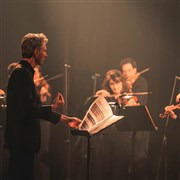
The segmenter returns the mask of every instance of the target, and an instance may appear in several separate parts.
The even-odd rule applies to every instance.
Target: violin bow
[[[139,74],[142,74],[150,70],[150,68],[147,68],[139,72]]]

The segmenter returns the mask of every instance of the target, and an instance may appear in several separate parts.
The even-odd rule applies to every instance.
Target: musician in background
[[[141,76],[140,75],[138,72],[137,65],[136,61],[132,58],[125,58],[120,61],[120,70],[122,74],[126,80],[127,86],[128,84],[129,91],[134,92],[146,92],[148,89],[148,84],[145,78]],[[138,96],[138,102],[142,105],[146,105],[147,103],[147,96]]]
[[[97,97],[98,95],[102,95],[106,97],[110,97],[112,95],[117,99],[120,95],[122,93],[123,87],[123,77],[121,76],[121,72],[119,70],[114,69],[110,70],[106,73],[102,86],[102,89],[96,92]]]
[[[135,133],[135,149],[134,147],[135,153],[135,168],[136,166],[135,173],[135,179],[147,179],[148,169],[148,154],[149,146],[150,132],[148,131],[138,131],[136,132]],[[129,89],[132,93],[139,92],[147,92],[148,90],[148,85],[147,80],[143,77],[142,77],[138,71],[137,65],[136,61],[132,58],[128,58],[130,57],[126,58],[123,58],[120,62],[120,70],[125,79]],[[140,95],[142,96],[137,96],[139,104],[142,105],[147,105],[147,100],[148,102],[147,95]]]
[[[2,165],[3,167],[2,178],[5,179],[7,178],[8,166],[9,154],[7,150],[5,149],[3,150],[2,159]],[[4,98],[2,99],[0,99],[0,107],[4,109],[5,106],[6,107],[6,92],[5,93],[7,86],[7,84],[5,84],[2,91],[3,94],[1,94],[1,90],[0,89],[0,94],[1,98]],[[18,64],[18,62],[14,62],[10,63],[7,67],[7,78],[8,76],[7,80],[9,79],[11,74]],[[5,116],[6,112],[7,111],[5,111],[5,112],[1,114],[4,117],[0,120],[2,120],[2,122],[0,122],[0,124],[2,123],[3,130],[2,135],[3,141],[1,142],[4,142],[4,133],[6,125],[6,114]],[[7,110],[6,109],[5,107],[5,110]]]
[[[34,77],[34,81],[36,88],[38,95],[39,93],[40,99],[42,104],[50,104],[51,102],[51,90],[50,86],[47,81],[42,75],[41,68],[40,66],[37,66],[34,68],[35,72]]]
[[[109,127],[98,134],[92,139],[92,143],[94,148],[92,154],[92,163],[95,163],[90,167],[93,167],[92,171],[95,172],[93,179],[103,180],[104,179],[117,179],[121,180],[128,179],[129,175],[128,170],[130,167],[131,142],[132,132],[124,131],[119,131],[115,123]],[[134,97],[129,99],[125,99],[121,96],[124,92],[128,92],[127,86],[121,73],[120,70],[114,69],[110,69],[112,70],[107,71],[104,78],[102,85],[102,89],[96,92],[96,96],[104,96],[109,103],[115,103],[116,109],[113,114],[119,115],[121,114],[122,106],[135,106],[139,105],[139,104]],[[106,171],[103,170],[106,169]]]
[[[39,151],[36,156],[35,167],[35,180],[39,180],[41,179],[46,180],[50,180],[49,153],[50,136],[51,126],[50,122],[41,120],[43,121],[40,121],[41,131],[41,146]],[[35,73],[34,74],[34,83],[41,102],[44,105],[48,105],[52,103],[51,93],[51,89],[50,86],[46,80],[42,75],[42,71],[40,66],[38,64],[34,69]]]
[[[122,76],[120,71],[115,69],[110,69],[106,74],[102,85],[102,89],[96,92],[96,96],[103,95],[105,97],[111,97],[117,100],[120,106],[134,106],[139,105],[136,98],[133,97],[128,99],[122,99],[124,98],[120,96],[124,93],[126,93],[130,92],[128,88],[127,84],[123,76]]]

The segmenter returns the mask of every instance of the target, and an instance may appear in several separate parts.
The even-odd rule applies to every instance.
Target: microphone
[[[94,79],[101,76],[100,75],[99,73],[93,73],[95,74],[90,77],[93,79]]]
[[[67,64],[63,65],[68,68],[71,68],[71,66]]]
[[[97,77],[99,77],[101,75],[97,73],[93,74]]]
[[[179,76],[175,76],[176,79],[180,80],[180,77]]]

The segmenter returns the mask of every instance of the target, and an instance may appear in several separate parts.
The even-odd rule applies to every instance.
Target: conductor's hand
[[[69,126],[70,127],[76,129],[78,129],[79,125],[81,122],[81,120],[79,118],[75,117],[69,117],[65,115],[62,114],[61,117],[61,121],[62,121],[68,124]]]
[[[65,102],[63,97],[61,93],[58,92],[55,99],[54,100],[52,105],[51,106],[52,110],[55,111],[56,111],[57,108],[63,105],[64,105]]]

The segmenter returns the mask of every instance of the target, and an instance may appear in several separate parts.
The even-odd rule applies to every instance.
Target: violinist
[[[129,90],[127,91],[135,93],[136,92],[146,92],[148,89],[148,85],[146,79],[139,74],[137,69],[137,65],[136,61],[132,58],[125,58],[120,61],[120,70],[126,81],[127,86]],[[138,96],[138,102],[142,105],[146,105],[147,103],[147,96]]]
[[[96,148],[94,152],[97,158],[93,161],[96,162],[93,166],[97,171],[95,174],[98,176],[94,179],[128,179],[129,158],[130,152],[131,142],[131,138],[132,132],[122,132],[118,130],[116,124],[106,129],[101,133],[94,138],[92,142]],[[120,106],[117,106],[116,110],[112,109],[114,110],[114,114],[119,115],[121,112],[121,106],[135,106],[140,104],[133,98],[127,99],[123,99],[122,95],[127,89],[125,82],[124,84],[124,79],[120,71],[116,69],[112,69],[107,71],[104,78],[102,85],[102,89],[96,92],[96,96],[104,96],[109,103],[118,103]],[[104,172],[103,164],[108,164],[106,167],[108,170]],[[104,163],[104,157],[106,157],[107,163]],[[104,150],[102,150],[102,146]]]
[[[144,92],[148,91],[148,84],[145,78],[139,75],[141,74],[138,72],[137,65],[136,61],[132,58],[128,58],[130,57],[126,58],[123,58],[120,62],[120,70],[125,79],[130,92],[134,93],[139,92]],[[137,131],[135,135],[136,142],[135,147],[135,158],[136,170],[135,175],[137,179],[147,179],[147,170],[148,156],[149,146],[150,132],[146,131]],[[139,104],[141,105],[147,105],[147,96],[143,95],[139,96],[137,96]]]
[[[96,92],[96,95],[104,95],[102,96],[111,98],[110,97],[114,98],[118,101],[119,105],[126,106],[133,106],[140,105],[134,97],[127,99],[121,97],[121,93],[122,94],[128,90],[125,82],[123,76],[122,76],[120,71],[115,69],[110,69],[106,74],[102,85],[102,89]]]
[[[47,163],[47,159],[49,159],[49,148],[50,140],[51,126],[50,122],[46,121],[40,121],[41,131],[41,146],[39,151],[36,155],[35,166],[35,180],[41,179],[48,180],[50,179],[50,173],[49,164]],[[34,74],[34,83],[41,102],[44,106],[45,105],[51,104],[51,90],[50,86],[46,80],[42,75],[42,71],[40,66],[37,65],[34,69],[35,73]]]

